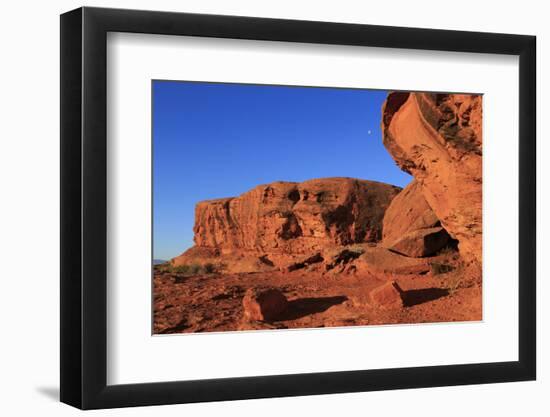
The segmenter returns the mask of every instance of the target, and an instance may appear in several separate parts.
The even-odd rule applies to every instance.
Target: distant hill
[[[153,265],[154,265],[162,264],[167,262],[169,261],[157,259],[153,259]]]

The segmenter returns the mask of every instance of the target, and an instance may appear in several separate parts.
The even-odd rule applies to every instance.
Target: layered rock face
[[[459,240],[459,250],[467,258],[481,262],[482,250],[482,97],[477,95],[412,93],[397,92],[389,94],[384,106],[382,124],[384,145],[401,169],[413,175],[422,190],[424,198],[446,231],[455,239]]]
[[[263,253],[278,252],[296,254],[306,254],[328,245],[346,245],[359,242],[375,242],[382,238],[382,222],[385,210],[401,188],[378,182],[345,178],[327,178],[307,181],[301,183],[279,182],[259,186],[237,197],[206,201],[197,204],[195,214],[194,239],[197,247],[218,248],[223,253],[230,253],[236,250],[245,250]]]

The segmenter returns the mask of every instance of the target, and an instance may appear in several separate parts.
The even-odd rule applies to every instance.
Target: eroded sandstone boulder
[[[482,228],[482,99],[481,95],[413,93],[396,92],[389,94],[384,106],[382,124],[384,145],[401,169],[413,175],[422,188],[423,195],[446,231],[455,239],[459,240],[459,250],[465,257],[481,262]]]
[[[424,197],[421,184],[417,181],[413,180],[393,199],[385,213],[383,221],[383,242],[389,245],[401,238],[406,234],[413,231],[439,226],[440,222],[436,215],[429,205]]]
[[[402,308],[403,306],[402,293],[404,293],[396,281],[390,281],[374,289],[370,293],[370,300],[373,305],[382,308]]]
[[[430,265],[427,258],[415,258],[404,256],[388,249],[378,246],[376,247],[366,247],[363,254],[354,261],[353,264],[357,272],[362,273],[381,274],[401,274],[405,275],[412,274],[424,274],[430,271]]]
[[[424,197],[421,184],[417,180],[413,180],[410,184],[401,191],[392,201],[385,214],[383,222],[383,238],[382,245],[404,255],[412,257],[421,257],[433,255],[448,244],[451,239],[447,232],[442,228],[439,220]]]
[[[441,227],[435,227],[431,228],[414,230],[405,234],[399,239],[393,242],[393,243],[389,248],[393,251],[409,257],[422,257],[434,255],[434,254],[445,247],[449,242],[449,236],[445,230]]]
[[[288,303],[287,299],[281,291],[275,288],[260,289],[258,288],[251,288],[246,291],[242,301],[245,319],[251,321],[273,321],[280,317],[282,313],[286,310]]]

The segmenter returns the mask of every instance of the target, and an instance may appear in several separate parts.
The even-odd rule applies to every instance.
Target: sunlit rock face
[[[382,223],[385,211],[392,200],[401,191],[399,187],[378,182],[348,178],[321,178],[298,183],[290,182],[276,182],[256,187],[240,196],[199,202],[196,207],[194,233],[195,246],[173,260],[176,265],[223,255],[232,255],[232,261],[239,258],[234,254],[242,254],[243,261],[249,258],[260,259],[260,265],[250,265],[252,269],[272,263],[283,265],[296,255],[311,255],[317,251],[356,243],[377,242],[382,238]]]
[[[216,247],[223,250],[242,249],[265,251],[276,249],[294,253],[306,253],[313,249],[327,245],[342,245],[360,242],[379,241],[382,235],[382,222],[385,211],[392,199],[400,191],[399,187],[377,182],[347,178],[326,178],[306,181],[301,183],[285,182],[277,182],[256,187],[238,197],[199,202],[196,207],[194,233],[195,245],[205,247]]]
[[[401,169],[413,175],[416,181],[421,187],[424,198],[446,231],[455,239],[459,241],[459,250],[466,259],[481,262],[482,256],[482,97],[477,95],[414,93],[395,92],[389,94],[383,108],[383,117],[382,124],[384,145]]]

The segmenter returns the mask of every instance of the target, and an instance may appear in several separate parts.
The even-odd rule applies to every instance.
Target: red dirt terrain
[[[446,273],[435,275],[431,272],[425,274],[359,273],[326,273],[308,269],[289,272],[262,272],[223,274],[206,274],[187,276],[177,273],[156,271],[154,279],[154,330],[155,334],[263,329],[307,328],[361,325],[439,322],[481,320],[481,288],[479,276],[459,269]],[[276,315],[263,320],[248,316],[243,300],[248,290],[261,288],[277,289],[287,300],[287,307]],[[393,282],[397,283],[402,292],[379,300],[372,297],[373,291]]]
[[[240,196],[200,202],[195,209],[194,246],[169,262],[154,267],[154,330],[156,334],[292,328],[301,328],[482,320],[481,274],[481,96],[411,93],[390,93],[384,106],[382,121],[384,145],[401,168],[415,177],[405,189],[384,183],[350,178],[320,178],[299,183],[277,182],[258,186]]]

